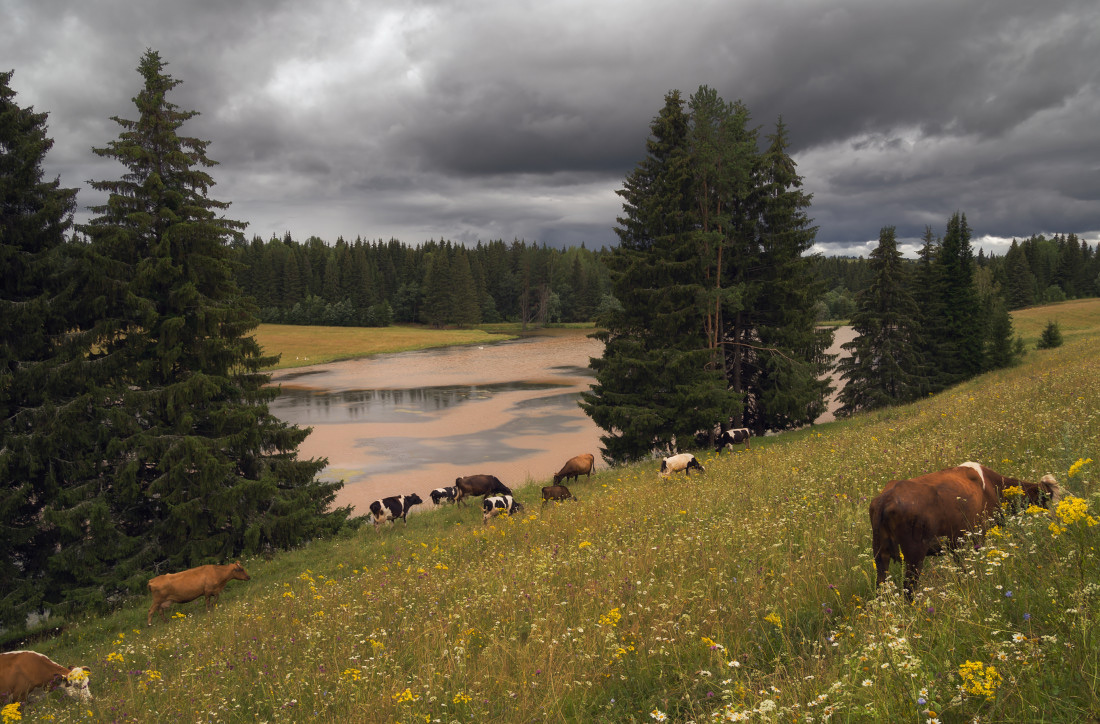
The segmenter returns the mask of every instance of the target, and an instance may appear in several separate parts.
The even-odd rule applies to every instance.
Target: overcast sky
[[[901,240],[915,240],[929,224],[939,235],[956,209],[966,213],[977,243],[1003,255],[1005,239],[1072,231],[1095,243],[1100,235],[1100,5],[1096,0],[676,0],[423,1],[419,0],[0,0],[0,70],[13,70],[17,103],[50,113],[48,133],[55,140],[45,171],[68,187],[80,187],[78,221],[88,218],[84,208],[100,201],[86,181],[118,179],[123,167],[91,153],[119,136],[111,115],[135,120],[139,57],[148,48],[157,49],[180,84],[168,100],[199,113],[182,131],[210,142],[215,198],[233,203],[227,215],[248,223],[248,235],[399,240],[411,245],[442,238],[467,243],[497,239],[595,247],[613,244],[623,179],[643,156],[649,125],[672,88],[688,96],[705,83],[728,101],[742,99],[765,134],[781,115],[790,129],[793,154],[812,200],[819,250],[827,254],[867,254],[883,225],[896,225]]]

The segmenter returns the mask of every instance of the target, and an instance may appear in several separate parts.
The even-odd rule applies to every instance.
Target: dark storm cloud
[[[90,153],[119,134],[109,116],[135,117],[132,99],[141,87],[136,67],[145,48],[158,49],[179,85],[170,100],[201,113],[183,130],[210,143],[216,197],[233,202],[230,212],[261,236],[398,238],[413,244],[435,237],[463,241],[518,238],[554,244],[611,245],[621,202],[614,192],[644,153],[648,125],[674,87],[687,97],[703,83],[748,106],[763,138],[782,115],[813,207],[820,248],[828,252],[864,251],[883,225],[896,225],[900,239],[916,239],[928,224],[939,234],[955,209],[965,211],[977,238],[1073,231],[1097,239],[1100,153],[1100,7],[1093,1],[941,0],[883,3],[876,0],[745,2],[563,1],[534,4],[500,0],[481,2],[225,2],[0,0],[0,69],[15,68],[16,101],[50,113],[51,150],[47,171],[69,186],[118,176],[121,168]],[[78,200],[85,206],[101,201],[85,186]]]

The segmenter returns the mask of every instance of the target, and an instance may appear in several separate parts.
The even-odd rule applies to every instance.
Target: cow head
[[[422,504],[422,500],[418,494],[412,493],[411,495],[405,496],[409,506],[414,505]]]
[[[89,676],[90,670],[88,667],[78,666],[70,669],[67,675],[60,679],[58,686],[68,695],[74,698],[86,701],[92,699],[89,687]]]
[[[230,577],[234,579],[246,581],[250,580],[250,576],[239,561],[235,562],[230,570]]]

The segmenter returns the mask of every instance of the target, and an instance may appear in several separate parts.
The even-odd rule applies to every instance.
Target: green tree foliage
[[[1051,349],[1059,347],[1063,344],[1063,338],[1058,324],[1053,321],[1049,321],[1036,345],[1038,349]]]
[[[743,421],[758,432],[806,424],[823,411],[829,382],[823,380],[831,332],[816,330],[815,304],[822,289],[806,256],[816,233],[805,212],[810,202],[788,153],[786,128],[780,121],[765,150],[758,151],[755,131],[747,131],[748,111],[740,104],[726,104],[705,85],[691,98],[686,112],[679,91],[672,91],[652,124],[645,157],[623,183],[624,213],[616,230],[621,243],[609,256],[615,302],[604,305],[597,337],[606,343],[604,355],[592,362],[598,382],[582,398],[582,407],[607,434],[603,438],[606,459],[613,461],[636,459],[659,447],[690,445],[696,433]]]
[[[80,440],[85,465],[46,510],[44,520],[62,531],[58,553],[50,559],[50,575],[59,583],[59,598],[45,601],[56,609],[103,607],[106,595],[118,590],[141,591],[150,575],[257,552],[266,546],[289,547],[340,528],[350,510],[328,511],[341,484],[316,480],[325,460],[297,460],[297,448],[308,432],[275,419],[266,406],[278,391],[264,386],[270,376],[258,371],[269,362],[249,333],[259,321],[235,282],[231,242],[240,240],[241,223],[219,215],[229,205],[209,197],[214,181],[204,169],[214,164],[206,155],[207,142],[178,133],[197,112],[180,110],[166,98],[179,82],[167,74],[158,52],[144,53],[138,69],[145,83],[135,99],[138,120],[113,118],[122,128],[119,138],[94,152],[122,163],[126,170],[119,180],[92,182],[109,197],[83,229],[89,240],[81,255],[77,291],[70,310],[84,353],[72,371],[88,385],[80,404],[105,437]]]
[[[842,347],[849,355],[840,360],[838,367],[845,385],[837,397],[841,405],[837,412],[840,416],[912,401],[920,396],[924,387],[922,380],[923,364],[918,320],[919,307],[913,293],[909,272],[897,247],[895,230],[892,226],[881,229],[878,245],[869,257],[876,276],[869,287],[856,296],[857,310],[850,320],[857,337]]]
[[[0,628],[22,626],[28,614],[38,610],[50,584],[44,573],[58,539],[56,529],[42,525],[41,517],[67,475],[68,439],[55,399],[66,391],[65,375],[56,357],[69,326],[59,299],[67,230],[71,229],[76,190],[61,188],[59,180],[43,181],[42,163],[53,142],[46,134],[46,115],[18,105],[10,83],[14,73],[3,71],[0,75],[0,581]]]
[[[747,265],[748,297],[745,305],[749,311],[727,326],[727,338],[737,339],[740,370],[731,377],[733,391],[743,394],[746,404],[742,423],[759,435],[769,430],[783,430],[809,424],[825,411],[825,400],[832,387],[825,375],[832,361],[826,353],[832,339],[832,330],[816,327],[816,303],[825,290],[806,255],[814,243],[816,232],[807,215],[812,196],[804,192],[793,160],[788,153],[787,128],[780,118],[759,161],[756,182],[756,252],[736,262]]]
[[[607,434],[601,438],[607,461],[638,460],[653,449],[692,439],[697,431],[708,428],[736,411],[737,399],[728,392],[720,370],[713,368],[714,355],[705,333],[704,320],[709,304],[699,305],[705,298],[701,265],[708,260],[700,255],[696,205],[692,193],[691,157],[688,151],[689,120],[678,91],[667,94],[665,105],[652,123],[646,156],[626,179],[622,191],[624,213],[616,230],[621,242],[609,257],[614,293],[620,304],[606,306],[607,315],[599,320],[602,330],[594,335],[606,344],[603,357],[591,360],[597,379],[590,392],[582,394],[582,408]]]
[[[939,389],[980,373],[984,366],[984,332],[974,280],[974,258],[970,241],[971,231],[964,214],[957,212],[948,221],[946,232],[932,261],[933,274],[928,295],[936,299],[937,314],[936,324],[925,331],[934,346],[936,355],[933,359],[935,384]]]

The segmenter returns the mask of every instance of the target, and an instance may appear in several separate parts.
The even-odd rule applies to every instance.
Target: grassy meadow
[[[484,344],[512,338],[515,334],[479,329],[433,329],[425,327],[401,326],[360,328],[356,327],[306,326],[274,324],[260,324],[253,334],[266,355],[280,355],[279,363],[268,369],[286,369],[384,353],[399,352],[454,345]]]
[[[273,557],[243,561],[253,580],[230,583],[213,613],[199,602],[173,608],[171,620],[144,626],[148,600],[141,599],[109,616],[78,622],[55,637],[28,645],[64,663],[91,665],[94,702],[80,705],[55,694],[22,710],[26,721],[377,722],[1083,722],[1100,718],[1100,513],[1100,334],[1075,334],[1062,322],[1067,344],[911,405],[754,441],[750,450],[700,456],[707,473],[663,481],[654,462],[609,469],[570,485],[579,502],[539,506],[537,484],[517,490],[524,512],[483,525],[477,507],[424,509],[403,525],[359,532]],[[1005,474],[1033,481],[1053,472],[1071,498],[1055,512],[1032,510],[1011,516],[957,562],[949,556],[928,559],[912,605],[891,584],[876,593],[867,506],[886,482],[969,461],[978,460]]]

